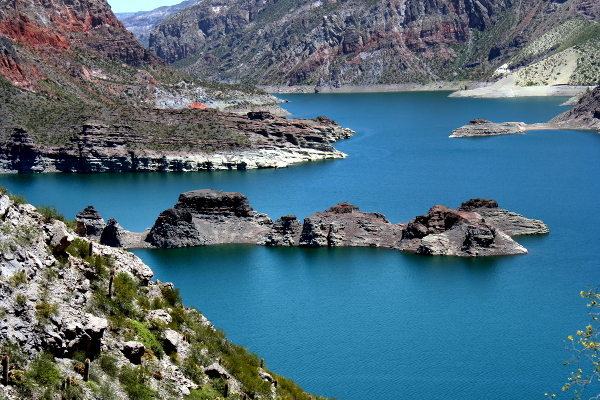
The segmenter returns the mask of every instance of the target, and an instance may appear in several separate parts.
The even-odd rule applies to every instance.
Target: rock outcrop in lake
[[[524,128],[526,124],[517,122],[495,123],[479,118],[470,121],[468,124],[453,131],[450,137],[462,137],[485,136],[496,135],[517,134],[524,133],[525,129]]]
[[[265,214],[258,214],[250,205],[244,194],[203,189],[183,193],[174,207],[161,213],[151,229],[144,233],[119,232],[119,247],[152,247],[169,248],[233,243],[275,246],[324,247],[379,247],[413,252],[419,254],[457,256],[485,256],[519,254],[527,253],[526,249],[513,240],[513,236],[549,233],[548,227],[541,221],[526,218],[521,215],[499,208],[495,200],[483,199],[471,199],[455,210],[441,205],[435,205],[424,215],[418,216],[407,223],[391,224],[382,213],[364,212],[354,205],[344,202],[325,211],[312,214],[301,223],[294,214],[283,216],[275,222]],[[110,223],[104,231],[115,228]]]
[[[511,134],[521,134],[528,130],[600,130],[600,86],[596,86],[593,90],[582,96],[577,102],[572,109],[557,116],[547,123],[526,124],[522,122],[516,122],[494,123],[480,118],[472,120],[466,125],[452,131],[451,137],[461,137],[484,136]]]
[[[310,396],[290,381],[278,386],[276,379],[284,380],[258,363],[257,357],[241,346],[234,345],[199,312],[184,306],[178,291],[172,284],[153,280],[153,271],[134,254],[79,237],[54,215],[39,213],[34,207],[0,191],[0,307],[2,311],[0,322],[0,349],[7,374],[3,376],[1,388],[2,398],[10,400],[51,398],[102,400],[108,398],[130,400],[145,398],[165,398],[182,400],[191,396],[274,399]],[[99,214],[89,207],[78,216],[79,220],[100,220]],[[101,236],[115,230],[116,223],[110,220]],[[225,395],[223,385],[230,389]]]
[[[273,224],[272,220],[264,214],[259,214],[250,207],[246,196],[235,192],[223,192],[206,189],[188,192],[181,194],[177,203],[174,207],[161,213],[147,236],[146,241],[156,247],[166,248],[235,243],[261,243]]]

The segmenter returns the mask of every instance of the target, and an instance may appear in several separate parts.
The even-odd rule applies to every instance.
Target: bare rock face
[[[471,35],[470,30],[483,30],[493,25],[498,19],[500,13],[513,5],[511,0],[473,1],[408,0],[400,3],[386,1],[364,2],[324,2],[300,1],[283,10],[281,4],[274,0],[242,2],[234,0],[200,2],[168,18],[150,33],[149,48],[169,63],[194,56],[195,62],[185,70],[203,77],[237,80],[241,77],[260,84],[291,85],[305,84],[318,85],[363,84],[412,82],[422,79],[435,79],[435,68],[445,63],[450,64],[455,55],[452,46],[466,42]],[[283,12],[286,16],[284,20],[276,16]]]
[[[596,129],[600,130],[600,86],[596,86],[592,91],[584,95],[572,109],[554,118],[550,122],[582,129]]]
[[[299,244],[300,247],[315,247],[326,246],[330,247],[343,246],[359,246],[386,247],[391,248],[402,237],[402,225],[392,225],[381,213],[368,213],[360,211],[358,207],[345,202],[337,205],[325,211],[313,214],[305,219]]]
[[[167,248],[230,243],[248,243],[253,244],[264,243],[265,237],[270,230],[273,223],[266,215],[256,213],[249,204],[246,196],[235,192],[224,192],[207,189],[184,193],[180,195],[178,203],[172,208],[161,213],[147,236],[146,241],[154,246]]]
[[[290,214],[290,215],[283,216],[274,223],[271,232],[266,236],[265,245],[272,246],[276,245],[283,246],[293,246],[298,244],[303,228],[303,224],[299,221],[295,215]]]
[[[363,212],[357,207],[345,201],[325,211],[311,214],[301,224],[294,215],[283,216],[274,223],[264,214],[258,214],[249,205],[247,198],[239,193],[228,193],[206,189],[183,193],[174,207],[161,213],[145,240],[147,246],[168,248],[214,244],[241,243],[275,246],[328,247],[350,246],[357,247],[379,247],[413,252],[418,254],[456,256],[486,256],[520,254],[527,253],[526,249],[513,240],[511,236],[529,234],[545,234],[549,232],[547,227],[542,221],[529,219],[517,214],[501,209],[495,200],[477,198],[467,201],[455,210],[441,205],[435,205],[425,215],[417,216],[407,223],[391,224],[382,214]]]
[[[111,218],[102,232],[100,239],[101,244],[113,247],[127,247],[126,243],[127,241],[127,236],[125,231],[115,219]]]
[[[547,227],[542,221],[529,219],[522,216],[499,208],[495,200],[477,198],[464,202],[456,211],[443,206],[436,205],[425,215],[419,216],[409,222],[399,245],[399,249],[429,255],[476,256],[483,256],[521,254],[527,253],[526,249],[513,240],[511,236],[526,234],[544,234],[549,232]]]
[[[98,211],[96,211],[94,207],[90,205],[76,215],[75,220],[77,223],[76,233],[80,236],[84,237],[88,237],[92,239],[99,239],[106,225],[104,220]]]
[[[549,230],[546,224],[539,220],[530,219],[518,214],[499,208],[497,202],[487,199],[473,199],[462,204],[457,210],[474,212],[482,216],[486,222],[491,224],[503,232],[511,236],[542,234],[548,234]]]
[[[485,136],[499,135],[516,134],[523,134],[525,131],[526,123],[516,122],[494,123],[481,118],[472,120],[466,125],[452,131],[451,137],[462,137]]]

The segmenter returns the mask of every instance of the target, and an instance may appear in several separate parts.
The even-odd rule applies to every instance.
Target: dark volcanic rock
[[[106,226],[106,224],[104,220],[97,210],[96,211],[92,205],[90,205],[76,215],[75,220],[77,223],[76,233],[80,236],[84,237],[88,237],[94,239],[99,239],[102,234],[102,232]]]
[[[273,223],[266,215],[256,213],[249,204],[246,196],[235,192],[224,192],[207,189],[184,193],[180,195],[178,203],[172,208],[161,213],[145,240],[155,247],[167,248],[230,243],[264,244],[266,236],[269,232]]]
[[[360,211],[356,206],[343,202],[323,212],[314,213],[305,219],[300,239],[299,246],[304,247],[314,247],[327,246],[331,247],[342,246],[367,246],[392,248],[401,239],[403,224],[393,225],[380,213],[368,213]]]
[[[427,214],[415,217],[409,223],[391,224],[382,214],[362,212],[358,207],[345,202],[308,216],[301,225],[294,214],[283,216],[274,223],[265,214],[257,214],[250,206],[246,197],[240,193],[215,191],[206,189],[183,193],[174,207],[161,213],[145,239],[146,245],[165,248],[232,243],[242,243],[275,246],[326,247],[348,246],[363,247],[382,247],[431,255],[476,256],[522,254],[528,251],[512,239],[510,235],[537,234],[548,233],[548,227],[541,221],[528,219],[522,216],[499,208],[495,200],[476,198],[465,202],[456,210],[440,205],[433,206]],[[128,234],[131,246],[145,246],[133,234]]]

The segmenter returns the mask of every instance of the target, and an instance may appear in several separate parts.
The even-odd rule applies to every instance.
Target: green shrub
[[[180,291],[179,288],[172,288],[167,285],[161,287],[162,296],[170,307],[182,306],[182,299],[180,295]]]
[[[27,201],[24,195],[20,194],[17,195],[13,194],[8,194],[10,200],[16,205],[20,205],[27,204]]]
[[[24,269],[23,269],[18,272],[14,273],[9,279],[9,285],[14,288],[27,284],[28,280],[28,278]]]
[[[149,400],[154,399],[157,392],[146,384],[149,375],[142,366],[133,367],[125,364],[121,369],[119,376],[119,379],[125,391],[131,399],[142,400]]]
[[[67,247],[66,251],[74,257],[79,258],[85,259],[90,256],[89,251],[90,247],[89,242],[81,238],[75,238],[75,240]]]
[[[57,211],[56,207],[53,205],[48,206],[42,205],[37,205],[36,208],[37,212],[43,216],[45,222],[52,222],[56,220],[60,221],[65,222],[65,218],[64,215]]]
[[[28,369],[25,374],[26,378],[30,379],[39,385],[46,387],[54,386],[58,386],[62,380],[62,377],[58,368],[55,363],[52,355],[42,351],[30,364]]]
[[[52,315],[56,315],[58,311],[58,306],[54,303],[50,303],[45,299],[40,299],[36,304],[36,308],[38,315],[38,320],[42,322],[47,322]]]
[[[164,350],[161,342],[158,338],[156,334],[149,330],[147,323],[134,320],[129,321],[136,334],[137,340],[143,344],[147,348],[151,349],[157,357],[161,358],[164,353]]]
[[[111,355],[106,353],[102,353],[99,358],[98,361],[100,367],[105,373],[111,377],[116,377],[119,371],[117,364],[117,359]]]

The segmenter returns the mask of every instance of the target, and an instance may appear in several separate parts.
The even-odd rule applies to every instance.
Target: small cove
[[[80,175],[70,174],[2,175],[0,183],[15,193],[23,192],[32,204],[53,204],[70,219],[90,203],[106,218],[116,218],[125,229],[139,231],[151,226],[159,212],[174,205],[180,192],[203,188],[245,193],[254,209],[275,219],[290,212],[302,218],[346,200],[366,211],[383,213],[393,223],[406,222],[438,203],[453,207],[473,197],[494,198],[503,208],[547,222],[551,231],[548,236],[517,238],[531,252],[523,256],[482,259],[456,259],[416,256],[383,249],[310,249],[228,246],[167,250],[139,250],[135,252],[154,269],[157,279],[174,282],[181,290],[185,303],[194,306],[227,332],[231,340],[264,357],[269,368],[300,383],[307,391],[344,400],[403,398],[416,399],[542,399],[544,392],[558,392],[571,369],[561,365],[570,354],[563,349],[565,337],[588,324],[585,305],[578,292],[599,284],[597,227],[599,217],[589,210],[600,196],[599,134],[581,131],[534,131],[521,135],[484,138],[448,139],[451,130],[476,117],[495,121],[544,122],[567,108],[558,106],[565,98],[479,99],[446,98],[447,92],[281,95],[292,102],[285,105],[297,118],[325,115],[358,132],[354,138],[336,143],[336,148],[349,154],[349,158],[298,165],[282,170],[225,171],[219,172]]]

